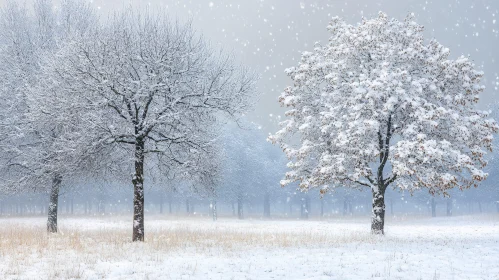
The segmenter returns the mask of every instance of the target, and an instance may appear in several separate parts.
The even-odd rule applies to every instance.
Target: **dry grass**
[[[376,241],[370,234],[351,232],[341,236],[309,231],[291,232],[267,232],[249,231],[214,227],[205,229],[185,225],[172,228],[164,228],[147,231],[143,246],[155,251],[168,252],[176,250],[193,249],[200,250],[219,249],[228,250],[259,246],[273,248],[325,245],[330,246],[352,242]],[[117,250],[134,245],[131,241],[131,229],[115,229],[81,230],[73,228],[62,228],[58,234],[47,234],[45,228],[40,226],[13,225],[7,228],[0,229],[0,256],[10,255],[14,252],[19,253],[28,251],[41,253],[46,250],[70,250],[80,253],[91,252],[98,246]]]
[[[409,222],[401,221],[390,223],[390,235],[384,237],[370,236],[368,229],[368,219],[361,220],[355,219],[348,221],[339,220],[329,221],[269,221],[249,220],[241,221],[224,219],[214,223],[206,219],[190,218],[167,219],[156,217],[146,220],[146,238],[144,243],[135,243],[131,241],[131,224],[128,216],[63,218],[59,222],[60,230],[58,234],[46,234],[45,217],[5,218],[0,219],[0,279],[100,279],[104,278],[123,279],[155,279],[159,274],[147,274],[160,271],[166,265],[179,258],[172,273],[179,271],[193,275],[202,269],[204,258],[244,260],[248,254],[268,254],[307,249],[299,252],[322,252],[322,247],[341,256],[346,252],[356,252],[360,261],[365,257],[365,253],[376,248],[389,248],[408,247],[417,250],[422,245],[442,250],[452,245],[468,251],[468,241],[481,245],[490,243],[490,236],[497,236],[497,222],[499,217],[497,216],[482,217],[473,225],[465,225],[477,220],[474,218],[454,218],[454,223],[446,224],[447,219],[435,220],[430,226],[417,220]],[[388,276],[395,269],[390,269],[392,262],[400,262],[402,250],[398,256],[390,256],[387,272],[378,272]],[[247,270],[250,276],[250,269],[245,262],[239,262],[237,269]],[[113,276],[118,271],[123,274]],[[173,279],[182,279],[174,275]],[[405,260],[410,256],[406,253]],[[325,276],[331,272],[325,271]]]
[[[60,226],[59,234],[47,234],[45,226],[13,222],[2,225],[0,229],[0,259],[5,260],[0,266],[0,278],[11,278],[16,279],[16,275],[29,275],[38,280],[37,271],[46,271],[48,278],[54,279],[63,278],[79,279],[84,278],[85,270],[94,267],[102,262],[118,262],[122,260],[134,262],[147,261],[159,263],[166,254],[185,253],[226,254],[239,253],[243,250],[258,247],[271,248],[304,247],[317,247],[322,246],[335,247],[348,242],[365,242],[376,241],[369,234],[361,233],[350,233],[340,236],[303,230],[299,231],[261,230],[257,227],[244,227],[238,228],[209,224],[205,227],[189,223],[178,223],[172,227],[157,228],[146,231],[146,238],[144,243],[132,243],[131,238],[131,228],[120,227],[99,229],[81,229],[76,226],[70,227]]]

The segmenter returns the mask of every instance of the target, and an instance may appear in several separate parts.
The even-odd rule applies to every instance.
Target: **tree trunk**
[[[452,199],[448,198],[447,201],[447,209],[446,209],[447,211],[446,212],[447,216],[452,216],[452,205],[453,207]]]
[[[478,201],[479,211],[479,213],[482,213],[482,205],[480,201]]]
[[[432,217],[436,217],[436,205],[434,197],[432,197],[431,200],[431,205]]]
[[[300,205],[300,219],[304,219],[305,213],[304,208],[305,208],[304,204],[304,200],[302,197]]]
[[[169,214],[172,214],[172,198],[173,194],[170,194],[169,199]]]
[[[372,206],[372,215],[371,232],[374,234],[384,234],[385,209],[385,205],[384,198],[386,187],[378,187],[376,188],[372,188],[373,201]]]
[[[190,200],[186,199],[186,212],[189,216],[190,212],[190,208],[189,201]]]
[[[321,210],[320,214],[321,220],[324,216],[324,199],[322,196],[321,201]]]
[[[379,150],[380,148],[379,161],[380,164],[377,171],[376,184],[371,187],[373,197],[372,204],[372,215],[371,230],[372,234],[384,234],[385,211],[386,209],[384,198],[385,198],[385,192],[389,184],[396,180],[396,175],[392,175],[392,177],[384,179],[383,177],[384,169],[389,157],[389,146],[392,135],[392,115],[389,113],[386,128],[386,134],[384,140],[381,128],[378,132]]]
[[[243,200],[241,196],[239,196],[237,200],[237,205],[238,219],[244,219],[243,206]]]
[[[132,180],[134,187],[134,199],[133,203],[134,207],[133,226],[133,230],[132,241],[144,241],[144,175],[144,143],[142,139],[136,139],[135,150],[135,174]]]
[[[212,215],[213,221],[216,221],[218,217],[217,208],[217,202],[215,198],[212,202]]]
[[[105,206],[106,206],[104,201],[102,199],[99,203],[99,206],[100,210],[99,210],[101,214],[105,214]]]
[[[310,201],[310,197],[309,199],[308,193],[304,196],[306,197],[302,199],[301,215],[301,219],[308,219],[309,217]]]
[[[270,195],[267,191],[264,196],[264,217],[266,218],[270,218]]]
[[[160,206],[160,214],[163,214],[163,193],[161,193],[160,196],[160,204],[159,202]]]
[[[308,193],[306,193],[305,201],[306,203],[306,208],[307,220],[311,211],[311,202],[310,197]]]
[[[87,215],[88,213],[88,202],[89,201],[85,200],[84,205],[84,214]]]
[[[346,215],[348,211],[348,202],[346,198],[344,199],[343,210],[343,216],[347,216]]]
[[[47,227],[47,231],[50,233],[57,233],[58,229],[57,223],[58,205],[59,191],[62,178],[60,175],[55,175],[51,189],[49,200],[48,214]]]
[[[71,206],[71,215],[75,214],[74,213],[74,200],[72,196],[70,201],[71,205],[70,208]]]

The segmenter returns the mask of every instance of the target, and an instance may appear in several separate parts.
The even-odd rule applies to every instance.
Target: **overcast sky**
[[[353,24],[360,21],[362,17],[374,17],[380,11],[384,11],[391,17],[402,19],[409,13],[414,13],[418,23],[425,26],[427,39],[435,38],[451,50],[452,57],[469,54],[479,69],[485,70],[485,79],[486,91],[481,100],[481,106],[496,100],[499,86],[499,21],[499,0],[319,0],[315,1],[295,0],[195,0],[177,1],[155,0],[150,1],[134,0],[91,0],[92,4],[105,16],[111,12],[128,8],[141,9],[148,6],[152,9],[163,9],[173,18],[192,19],[196,29],[214,44],[218,44],[235,53],[240,61],[248,65],[261,74],[259,89],[262,95],[251,117],[253,121],[259,123],[266,132],[273,132],[275,128],[275,117],[283,113],[277,101],[277,97],[286,86],[290,84],[290,80],[284,73],[285,68],[296,65],[302,51],[311,50],[316,41],[327,42],[329,36],[326,27],[331,17],[338,16]]]

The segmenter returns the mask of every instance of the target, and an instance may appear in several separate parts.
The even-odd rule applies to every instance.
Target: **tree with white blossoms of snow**
[[[323,194],[337,185],[371,188],[373,197],[372,234],[384,234],[384,222],[385,210],[384,195],[388,186],[409,191],[425,188],[432,194],[447,194],[448,190],[455,187],[462,189],[474,186],[488,176],[481,169],[487,164],[483,156],[492,149],[493,134],[499,130],[496,122],[488,117],[488,113],[477,110],[475,106],[484,87],[480,83],[483,73],[476,70],[473,63],[465,56],[454,60],[449,59],[449,50],[434,40],[424,42],[423,27],[414,22],[414,16],[410,15],[403,21],[388,18],[386,14],[380,12],[378,18],[366,19],[356,25],[350,25],[338,18],[333,18],[328,29],[332,34],[326,46],[316,45],[313,52],[304,52],[298,66],[285,70],[295,84],[285,89],[279,99],[281,105],[292,108],[285,113],[288,118],[281,123],[282,129],[268,139],[280,145],[291,161],[287,166],[291,169],[281,183],[285,185],[299,180],[302,191],[318,186]],[[298,136],[300,145],[294,145]]]

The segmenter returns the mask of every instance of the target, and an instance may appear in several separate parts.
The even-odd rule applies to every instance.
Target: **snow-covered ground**
[[[47,236],[45,232],[45,218],[39,217],[19,218],[0,218],[0,279],[233,279],[472,279],[499,279],[499,215],[477,215],[446,218],[388,218],[386,226],[386,237],[372,237],[369,232],[369,220],[366,216],[322,221],[276,221],[219,219],[216,223],[207,219],[150,217],[146,218],[146,243],[131,243],[131,217],[68,218],[60,217],[60,234]]]

